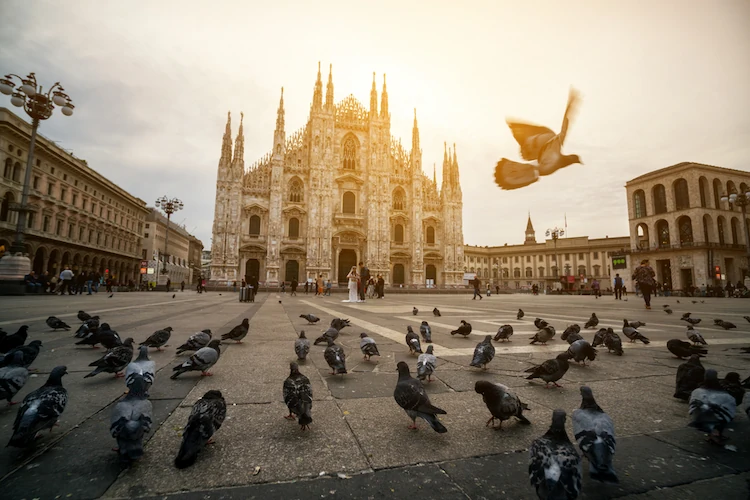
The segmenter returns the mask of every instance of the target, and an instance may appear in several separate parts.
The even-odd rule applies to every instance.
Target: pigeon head
[[[628,319],[623,319],[623,327],[629,326],[629,324],[627,320]]]
[[[244,318],[242,322],[242,325],[246,327],[250,326],[249,325],[249,320],[248,318]]]
[[[170,326],[169,326],[165,328],[164,327],[164,331],[172,332],[173,330],[174,329]]]
[[[583,165],[582,161],[578,155],[572,154],[574,155],[563,155],[560,162],[563,166],[572,165],[577,163]]]
[[[464,325],[468,324],[467,323],[465,320],[461,320],[461,324]]]
[[[208,343],[207,347],[210,347],[214,349],[219,350],[219,347],[221,343],[221,340],[219,339],[213,339]]]
[[[433,354],[433,345],[429,345],[426,350],[426,353],[429,354]]]
[[[291,362],[290,365],[290,376],[295,375],[300,373],[298,364],[295,362]]]
[[[360,335],[360,338],[366,338],[367,336],[368,335],[364,332],[363,331]]]
[[[33,340],[27,345],[31,346],[35,346],[42,347],[42,341],[38,340]]]
[[[493,385],[491,382],[484,380],[480,380],[475,383],[475,392],[480,394],[484,394],[489,390],[491,389]]]
[[[300,339],[304,339],[306,338],[305,331],[303,330],[301,330],[299,336]]]
[[[139,348],[139,354],[138,359],[141,360],[148,360],[148,346],[142,344]]]
[[[106,331],[111,329],[109,324],[107,323],[102,323],[100,326],[102,330]]]
[[[127,337],[123,343],[123,346],[130,347],[132,347],[133,342],[134,342],[133,338],[129,337],[128,338]]]
[[[594,398],[593,393],[590,387],[586,386],[581,386],[580,391],[582,398],[581,409],[591,408],[592,409],[597,409],[601,410],[597,404]]]
[[[736,372],[729,372],[725,375],[724,379],[726,382],[739,384],[740,382],[740,375]]]
[[[422,321],[421,324],[427,326],[428,324],[428,322],[426,321]]]
[[[412,333],[413,333],[413,330],[411,326],[409,326],[411,325],[407,326],[407,332]]]
[[[29,325],[22,325],[19,329],[18,333],[24,334],[27,333],[29,327],[27,326]]]
[[[717,390],[721,390],[722,388],[719,382],[718,377],[717,371],[713,369],[707,369],[704,376],[704,381],[701,387]]]
[[[701,365],[700,364],[700,355],[698,354],[692,354],[689,359],[688,362],[688,363]]]
[[[557,360],[565,360],[567,361],[571,356],[566,352],[565,352],[558,354],[556,357]]]
[[[214,399],[214,400],[219,399],[223,399],[223,396],[220,390],[210,390],[206,392],[202,398],[203,399],[209,400]]]
[[[565,435],[566,433],[565,429],[566,413],[563,409],[557,409],[553,411],[552,420],[551,426],[547,434],[561,434]]]
[[[482,341],[486,344],[487,344],[491,343],[492,336],[490,335],[486,335],[484,341]]]
[[[410,372],[407,363],[401,361],[397,363],[397,369],[399,374],[399,378],[408,377],[410,376]]]
[[[212,333],[210,329],[205,329],[200,332],[205,333],[211,335],[211,333]]]
[[[144,378],[141,374],[137,373],[132,375],[132,380],[129,386],[129,395],[140,396],[145,396],[147,388],[147,384]]]
[[[62,386],[62,377],[67,374],[67,366],[57,366],[51,371],[48,379],[45,385],[48,386]]]

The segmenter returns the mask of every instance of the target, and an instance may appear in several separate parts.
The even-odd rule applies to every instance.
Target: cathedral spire
[[[389,118],[388,102],[388,98],[386,86],[386,76],[384,73],[384,80],[382,93],[381,98],[381,104],[380,117],[383,119],[388,120]]]
[[[226,124],[225,131],[222,142],[222,149],[221,153],[220,164],[226,165],[230,165],[232,160],[232,150],[231,127],[231,114],[229,111]]]
[[[243,127],[244,113],[241,112],[241,120],[237,136],[235,142],[234,152],[233,165],[242,167],[240,171],[244,171],[244,142]]]
[[[412,135],[412,155],[420,155],[420,142],[418,125],[417,121],[416,108],[414,108],[414,119]]]
[[[283,95],[284,91],[283,85],[281,88],[281,93],[279,105],[277,112],[276,129],[277,131],[281,131],[283,134],[285,123],[285,118],[284,99]]]
[[[376,85],[376,74],[377,73],[373,72],[373,79],[370,96],[370,119],[376,119],[378,116],[377,92]]]
[[[332,78],[332,63],[329,66],[329,73],[327,87],[325,105],[325,109],[328,111],[333,111],[334,105],[334,88]]]
[[[452,169],[453,177],[453,181],[456,186],[457,187],[459,183],[459,169],[457,159],[456,149],[456,145],[454,142],[453,147]]]
[[[447,149],[447,142],[444,142],[444,158],[442,174],[442,187],[440,191],[447,192],[446,188],[449,188],[451,184],[451,166]]]
[[[436,165],[437,164],[433,163],[433,185],[434,183],[436,187],[437,186],[436,177]]]
[[[322,111],[322,84],[320,68],[320,61],[318,67],[317,79],[314,88],[314,92],[312,106],[312,111]]]
[[[283,94],[285,88],[281,87],[281,95],[277,115],[276,128],[274,132],[274,139],[273,154],[282,154],[283,152],[285,141],[285,114]]]

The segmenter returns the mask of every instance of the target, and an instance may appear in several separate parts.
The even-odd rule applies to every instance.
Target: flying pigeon
[[[65,323],[65,322],[54,316],[47,317],[46,323],[49,327],[56,331],[58,329],[62,329],[69,330],[70,326]]]
[[[551,325],[546,325],[537,332],[532,338],[530,344],[535,344],[536,342],[540,342],[544,345],[546,345],[546,342],[553,338],[555,335],[555,328]]]
[[[487,421],[486,426],[493,425],[493,429],[498,430],[502,430],[502,422],[515,416],[522,424],[527,425],[531,423],[521,412],[529,409],[527,405],[521,402],[517,395],[511,392],[509,388],[502,384],[482,380],[475,383],[475,392],[482,394],[483,400],[491,414],[491,418]],[[494,423],[495,419],[499,420],[499,425],[495,428]]]
[[[62,386],[62,378],[67,372],[65,366],[57,366],[52,370],[46,383],[40,388],[28,394],[23,400],[13,425],[13,435],[7,445],[22,448],[32,443],[37,433],[43,430],[52,428],[65,409],[68,398],[67,390]]]
[[[241,343],[242,339],[248,334],[249,330],[249,319],[245,318],[240,325],[235,326],[230,332],[221,335],[221,340],[233,340],[238,343]]]
[[[331,375],[342,374],[342,375],[347,373],[346,364],[345,366],[346,356],[343,347],[335,344],[333,339],[329,338],[327,340],[327,347],[324,352],[324,358],[329,366],[332,370]]]
[[[551,381],[556,387],[563,387],[556,382],[561,379],[567,371],[569,367],[569,358],[567,353],[559,353],[555,359],[548,360],[538,366],[535,366],[525,370],[525,373],[531,373],[526,379],[531,380],[536,378],[540,378],[545,381],[545,389]]]
[[[495,349],[492,343],[492,339],[491,335],[487,335],[483,341],[477,344],[474,351],[473,358],[470,365],[479,368],[487,369],[487,364],[492,361],[495,355]]]
[[[688,339],[695,345],[697,344],[708,345],[707,343],[698,330],[694,329],[692,325],[688,325],[686,332]]]
[[[171,336],[172,327],[167,327],[161,330],[158,330],[148,337],[144,342],[140,343],[141,346],[145,346],[155,348],[160,352],[162,346],[166,346],[166,344]]]
[[[405,337],[406,344],[409,348],[411,354],[415,354],[423,352],[421,348],[419,337],[413,330],[410,324],[407,328],[407,333]]]
[[[704,380],[700,387],[691,392],[689,403],[689,414],[692,420],[688,425],[709,434],[709,441],[714,444],[720,444],[727,439],[723,435],[723,430],[734,418],[736,411],[736,403],[734,398],[721,387],[715,369],[708,369],[705,373]]]
[[[398,405],[405,410],[407,414],[412,420],[412,424],[407,428],[417,430],[416,421],[417,416],[423,419],[438,433],[445,433],[447,430],[437,417],[436,414],[446,414],[445,411],[432,405],[421,382],[411,377],[408,365],[402,361],[397,364],[399,376],[394,392],[394,398]]]
[[[205,329],[192,335],[191,335],[185,343],[177,348],[176,354],[181,354],[186,351],[196,351],[203,347],[207,346],[212,338],[212,333],[210,329]]]
[[[624,321],[628,323],[628,325],[636,329],[646,326],[646,323],[644,322],[639,321],[627,322],[627,320]]]
[[[604,338],[604,344],[607,348],[609,353],[614,351],[617,355],[622,356],[624,352],[623,350],[621,338],[614,332],[612,328],[608,328],[606,334]]]
[[[676,373],[675,382],[675,393],[672,397],[686,401],[688,400],[692,391],[700,386],[703,381],[705,374],[705,369],[701,364],[699,355],[691,355],[688,361],[680,365]]]
[[[597,352],[588,341],[581,339],[571,344],[567,351],[569,359],[573,359],[577,363],[583,362],[585,367],[586,358],[591,361],[595,360]]]
[[[131,362],[133,355],[133,339],[129,337],[125,340],[123,344],[115,347],[106,353],[99,359],[88,365],[96,367],[91,373],[87,374],[84,378],[92,377],[100,373],[114,373],[116,379],[125,376],[120,374],[127,366]]]
[[[115,451],[119,452],[120,461],[125,464],[129,464],[143,456],[143,438],[151,429],[153,418],[153,407],[146,394],[148,384],[140,374],[134,374],[127,395],[115,405],[110,420],[110,433],[117,441],[117,447]]]
[[[441,315],[441,314],[438,308],[436,306],[433,310],[433,315],[436,317],[440,317]]]
[[[694,355],[702,357],[708,353],[707,349],[700,346],[696,346],[678,339],[670,339],[666,345],[668,350],[678,358],[680,359]]]
[[[78,319],[83,323],[90,319],[92,316],[85,312],[81,310],[79,310],[77,316]]]
[[[501,340],[511,342],[510,338],[513,334],[513,328],[510,324],[506,324],[499,327],[499,328],[493,340],[497,341]]]
[[[420,327],[420,333],[425,343],[432,343],[431,336],[431,328],[427,321],[422,321]]]
[[[412,314],[415,316],[417,316],[419,311],[417,307],[413,307]]]
[[[169,378],[175,379],[183,373],[190,371],[201,371],[201,376],[209,376],[213,375],[208,370],[215,365],[219,358],[221,353],[220,348],[221,340],[217,339],[212,339],[207,346],[202,348],[197,351],[181,364],[173,368],[174,374]]]
[[[417,363],[417,375],[418,379],[423,381],[426,377],[428,382],[431,382],[431,376],[434,372],[436,368],[437,362],[436,356],[433,353],[433,346],[429,345],[425,353],[420,354]]]
[[[547,326],[548,324],[546,321],[540,318],[536,318],[534,321],[534,324],[536,328],[541,329]]]
[[[310,345],[309,341],[306,337],[304,330],[301,330],[298,339],[295,340],[294,347],[295,354],[297,355],[298,360],[305,360],[310,350]]]
[[[368,360],[373,356],[380,356],[377,346],[374,340],[365,333],[363,331],[360,335],[360,349],[364,356],[363,359]]]
[[[551,428],[542,436],[534,440],[530,447],[529,479],[531,484],[536,490],[539,499],[576,499],[581,491],[582,474],[581,469],[581,460],[575,448],[569,439],[565,428],[566,412],[558,409],[553,412]]]
[[[582,400],[580,408],[573,411],[572,415],[573,433],[583,454],[589,460],[589,477],[594,480],[611,483],[620,483],[612,464],[616,443],[614,424],[612,420],[595,401],[592,391],[587,385],[580,388]]]
[[[109,323],[102,323],[100,327],[94,332],[89,335],[78,342],[76,342],[76,345],[90,345],[94,348],[98,348],[96,344],[102,344],[106,349],[111,349],[122,344],[121,338],[117,332],[111,329]]]
[[[318,345],[322,343],[327,344],[328,338],[335,341],[338,337],[340,333],[339,330],[333,327],[330,327],[325,331],[323,335],[319,337],[314,341],[314,345]]]
[[[28,325],[22,325],[16,333],[2,337],[0,339],[0,352],[7,353],[13,349],[17,347],[23,346],[28,336]]]
[[[562,155],[561,150],[565,140],[571,120],[580,100],[580,95],[575,89],[571,88],[569,94],[568,102],[563,119],[560,133],[556,134],[546,127],[508,120],[507,123],[520,147],[522,159],[529,161],[537,160],[533,163],[522,163],[503,158],[497,163],[494,173],[495,182],[502,189],[510,190],[520,188],[538,181],[539,176],[549,175],[562,168],[577,163],[582,163],[578,155]]]
[[[464,320],[461,320],[461,325],[455,330],[451,331],[451,335],[455,335],[458,334],[462,335],[466,338],[471,333],[472,329],[472,325]]]
[[[308,313],[309,314],[302,314],[298,317],[305,319],[308,323],[309,324],[314,324],[321,320],[320,319],[320,318],[312,314]]]
[[[623,319],[623,326],[622,331],[625,336],[629,339],[632,344],[637,340],[639,340],[645,344],[649,344],[650,340],[635,329],[631,326],[629,326],[627,320]]]
[[[740,375],[736,372],[728,372],[720,383],[723,389],[735,398],[737,406],[741,405],[744,398],[745,391],[740,382]]]
[[[331,322],[330,326],[335,329],[339,331],[341,331],[343,328],[351,326],[350,323],[350,319],[334,318]]]
[[[523,310],[519,308],[518,312],[517,313],[517,320],[521,320],[524,316],[525,314]]]
[[[15,353],[20,352],[22,356],[21,361],[21,367],[28,368],[38,356],[43,343],[39,340],[32,340],[29,344],[11,349],[0,361],[0,367],[9,366],[14,359]]]
[[[7,360],[7,364],[0,369],[0,400],[4,399],[7,400],[9,406],[19,403],[11,401],[13,397],[24,386],[28,379],[29,375],[29,371],[23,364],[23,352],[17,351],[12,354],[11,359]],[[7,356],[11,356],[10,352]]]
[[[145,385],[143,390],[146,392],[146,396],[148,396],[147,392],[155,380],[156,367],[155,362],[149,359],[147,346],[141,345],[139,348],[139,354],[137,358],[129,363],[125,370],[125,379],[126,385],[131,391],[134,379],[137,377],[142,378]]]
[[[212,443],[211,439],[215,432],[219,430],[226,417],[226,403],[221,392],[217,390],[210,390],[194,404],[183,433],[181,446],[175,461],[175,466],[181,470],[195,463],[198,454],[205,445]],[[216,346],[218,350],[218,339],[210,342],[217,342]]]
[[[594,328],[599,324],[599,320],[595,313],[592,313],[592,314],[588,321],[585,323],[584,328],[588,329],[589,328]]]
[[[297,363],[292,362],[290,365],[290,374],[285,380],[283,384],[283,397],[290,414],[284,417],[293,421],[296,415],[302,431],[309,428],[309,424],[312,423],[311,411],[313,399],[312,387],[309,378],[300,373]]]

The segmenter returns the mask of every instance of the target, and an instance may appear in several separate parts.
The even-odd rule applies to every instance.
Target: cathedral
[[[462,285],[464,264],[462,220],[462,198],[456,149],[444,147],[442,183],[438,190],[434,169],[432,180],[423,172],[419,133],[415,111],[411,148],[409,152],[391,134],[387,91],[384,77],[379,107],[374,74],[368,111],[352,94],[335,104],[332,69],[324,92],[319,65],[309,117],[305,126],[293,134],[286,135],[283,91],[282,87],[271,151],[249,167],[245,169],[242,117],[233,149],[230,115],[227,122],[218,166],[211,261],[211,282],[222,283],[255,277],[271,286],[296,278],[300,281],[321,276],[335,284],[345,284],[350,268],[363,260],[373,276],[382,275],[388,285]]]

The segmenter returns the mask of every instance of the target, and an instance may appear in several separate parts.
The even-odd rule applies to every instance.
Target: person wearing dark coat
[[[295,296],[297,295],[296,292],[298,285],[298,281],[296,278],[292,278],[290,286],[291,289],[290,296]]]

